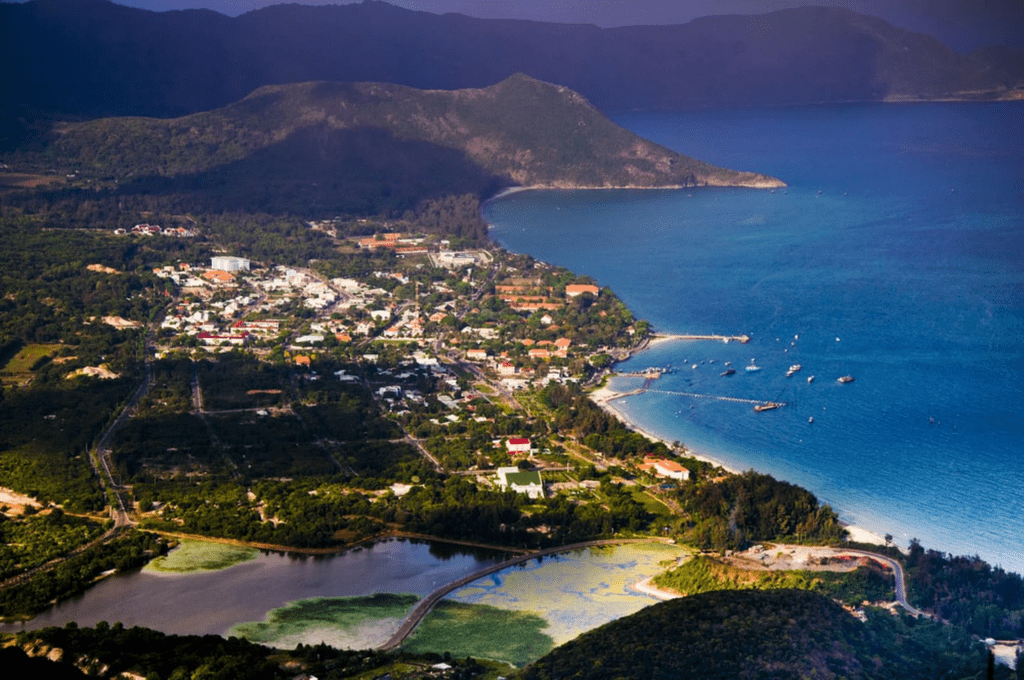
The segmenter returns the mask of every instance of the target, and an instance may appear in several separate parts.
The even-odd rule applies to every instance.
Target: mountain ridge
[[[899,29],[879,19],[836,8],[799,8],[760,15],[707,17],[679,25],[608,28],[507,19],[477,19],[463,15],[417,12],[375,1],[337,6],[275,5],[231,18],[205,9],[157,13],[120,6],[106,0],[70,3],[59,0],[35,0],[22,4],[0,4],[0,58],[19,67],[0,73],[0,108],[18,106],[53,116],[94,117],[109,115],[177,116],[224,106],[263,85],[320,80],[343,82],[391,82],[421,89],[481,88],[519,72],[578,91],[602,111],[730,106],[773,105],[835,101],[1010,96],[1021,80],[1004,69],[993,69],[984,50],[962,56],[931,37]]]

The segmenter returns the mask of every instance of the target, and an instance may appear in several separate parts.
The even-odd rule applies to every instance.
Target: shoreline
[[[745,171],[730,171],[742,175],[750,175],[750,181],[731,182],[705,178],[704,182],[692,185],[676,184],[649,186],[633,185],[611,186],[576,186],[546,185],[542,184],[508,187],[483,200],[482,204],[525,191],[632,191],[685,190],[706,188],[775,189],[789,187],[786,183],[780,179],[757,173]]]
[[[602,409],[620,421],[629,429],[653,441],[662,443],[669,448],[673,449],[672,443],[664,438],[656,435],[648,429],[638,423],[612,404],[618,398],[627,396],[628,392],[617,392],[606,384],[589,393],[589,398]],[[846,521],[840,521],[841,526],[847,530],[851,541],[885,546],[884,538],[874,532]],[[741,474],[742,471],[731,468],[723,463],[713,452],[694,450],[682,443],[685,455],[721,468],[732,474]],[[645,339],[645,344],[629,353],[629,358],[637,356],[654,345],[675,341],[679,341],[677,337],[655,334]],[[841,509],[833,508],[840,515]]]

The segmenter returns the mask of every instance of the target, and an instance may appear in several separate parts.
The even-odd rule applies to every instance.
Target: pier
[[[786,405],[784,403],[750,399],[693,393],[686,392],[643,389],[633,391],[638,394],[645,391],[657,394],[663,394],[677,396],[684,396],[694,398],[706,399],[730,402],[757,405],[779,404],[781,406]]]
[[[664,369],[650,368],[642,371],[624,372],[615,372],[610,375],[616,377],[641,377],[647,380],[657,380],[662,374]]]
[[[768,400],[760,400],[685,392],[650,389],[649,384],[644,386],[625,392],[615,394],[606,398],[606,402],[638,395],[647,392],[667,395],[738,403],[749,404],[756,406],[778,405],[775,407],[782,407],[787,404],[784,402],[776,402]]]
[[[714,340],[726,343],[733,342],[738,342],[742,344],[746,344],[750,341],[750,337],[745,334],[736,336],[716,335],[675,334],[667,334],[655,333],[654,336],[657,339],[680,340]]]

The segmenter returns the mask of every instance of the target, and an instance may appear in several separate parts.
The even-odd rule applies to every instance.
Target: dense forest
[[[911,544],[906,560],[910,600],[917,606],[934,612],[943,619],[963,627],[977,635],[999,639],[1012,639],[1024,637],[1024,581],[1021,576],[990,565],[976,556],[952,556],[933,550],[925,550],[916,539]]]

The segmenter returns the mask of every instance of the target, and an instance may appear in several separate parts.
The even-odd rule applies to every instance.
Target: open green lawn
[[[664,504],[655,498],[639,489],[633,488],[632,495],[637,502],[642,504],[647,512],[657,515],[671,514],[671,510]]]
[[[25,382],[31,377],[34,365],[42,358],[55,355],[61,348],[61,344],[32,344],[22,347],[0,370],[0,377],[8,384],[16,384]]]

